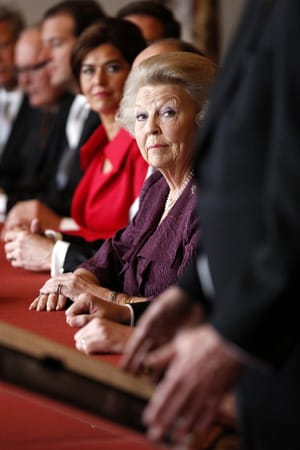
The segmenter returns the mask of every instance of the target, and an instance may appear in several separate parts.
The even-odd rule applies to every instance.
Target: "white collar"
[[[89,107],[86,98],[82,94],[77,94],[74,99],[71,106],[68,117],[66,128],[66,134],[68,142],[70,148],[76,148],[78,144],[83,127],[85,121],[89,112]]]

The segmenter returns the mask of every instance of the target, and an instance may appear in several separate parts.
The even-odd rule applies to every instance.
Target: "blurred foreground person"
[[[232,47],[218,78],[208,111],[206,123],[199,135],[197,146],[196,166],[199,189],[199,215],[201,219],[203,248],[207,256],[214,286],[214,296],[207,296],[202,253],[177,284],[157,298],[143,316],[127,349],[123,365],[135,373],[143,365],[163,376],[144,414],[151,438],[160,439],[170,434],[179,440],[194,432],[204,433],[211,422],[215,419],[225,395],[234,390],[238,406],[238,417],[244,450],[298,450],[300,445],[299,387],[300,367],[300,349],[296,291],[299,279],[300,233],[299,191],[300,143],[298,112],[300,107],[300,66],[299,62],[300,14],[299,2],[280,0],[266,1],[250,0]],[[199,305],[206,317],[202,324],[189,330],[184,329],[194,304]]]

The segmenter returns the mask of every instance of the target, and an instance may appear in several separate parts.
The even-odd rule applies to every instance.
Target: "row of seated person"
[[[103,29],[92,28],[79,41],[73,53],[73,63],[78,53],[80,58],[77,62],[78,69],[74,68],[76,78],[94,111],[98,111],[102,123],[81,150],[81,164],[85,169],[85,173],[74,193],[71,206],[72,221],[55,216],[38,202],[21,202],[12,209],[5,223],[5,230],[12,230],[16,227],[27,225],[27,231],[22,231],[23,240],[13,232],[6,235],[6,240],[15,242],[19,247],[18,252],[19,256],[11,262],[16,267],[23,267],[33,270],[51,270],[52,274],[73,270],[76,266],[94,253],[104,239],[113,235],[116,230],[125,226],[136,210],[137,198],[146,175],[151,171],[136,148],[135,153],[126,151],[132,146],[136,146],[134,139],[124,130],[117,131],[119,127],[113,119],[115,137],[109,135],[109,122],[104,119],[105,111],[101,111],[102,106],[86,89],[80,79],[80,69],[83,58],[80,54],[85,47],[91,48],[91,40],[95,39],[94,45],[114,42],[115,50],[122,53],[129,64],[142,47],[141,37],[136,37],[127,21],[115,19],[105,19]],[[157,53],[179,50],[198,52],[193,46],[182,41],[168,38],[146,48],[148,52],[144,57]],[[78,228],[62,235],[46,231],[53,239],[45,239],[44,232],[45,228],[59,229],[62,225],[69,230],[74,227]],[[106,166],[105,158],[112,159],[108,152],[115,152],[115,146],[120,153],[118,161],[114,161],[114,170],[106,173],[110,169]],[[127,32],[127,39],[140,44],[132,47],[129,56],[121,34]],[[116,109],[121,95],[121,91],[116,93]],[[32,236],[31,231],[43,231]],[[32,227],[32,219],[39,219],[38,226],[35,220]],[[108,25],[110,29],[110,34],[105,31]],[[124,72],[123,83],[128,73]],[[119,25],[119,36],[115,33]],[[103,165],[103,175],[99,175]],[[7,250],[11,253],[11,244]],[[39,258],[32,258],[36,253]]]
[[[155,170],[143,185],[138,212],[129,224],[104,241],[95,254],[72,272],[52,276],[40,290],[40,294],[33,302],[30,308],[38,310],[60,310],[66,307],[68,301],[72,300],[76,309],[82,303],[82,312],[86,312],[94,301],[99,306],[100,316],[110,320],[114,330],[118,321],[124,325],[133,325],[140,314],[157,295],[178,279],[195,255],[199,242],[199,229],[196,217],[196,190],[192,168],[193,142],[202,119],[203,111],[216,70],[215,64],[208,59],[195,53],[181,52],[171,52],[150,57],[136,64],[128,76],[118,114],[118,123],[134,135],[142,157]],[[6,232],[6,251],[8,259],[13,259],[12,264],[16,264],[18,248],[10,238],[15,233],[23,236],[25,242],[29,237],[24,230]],[[122,336],[117,347],[101,349],[107,351],[121,351],[128,340]],[[132,327],[116,327],[125,333],[129,337]]]
[[[74,77],[70,63],[71,53],[77,38],[86,27],[96,21],[107,16],[100,4],[94,0],[66,0],[56,4],[44,13],[39,27],[27,30],[20,36],[24,27],[24,20],[19,12],[9,7],[1,6],[0,15],[0,31],[1,53],[5,66],[0,75],[0,122],[1,126],[0,149],[0,186],[2,193],[0,200],[0,212],[5,215],[17,201],[34,198],[40,201],[23,204],[21,213],[23,221],[33,215],[51,223],[52,227],[65,224],[61,220],[62,216],[70,216],[72,194],[83,173],[79,158],[79,149],[99,124],[98,112],[95,114],[82,96],[78,95],[80,87]],[[180,37],[180,26],[169,9],[152,1],[134,2],[119,10],[115,16],[135,22],[140,26],[145,39],[152,40],[164,37]],[[40,40],[37,36],[40,28]]]
[[[7,258],[13,266],[33,270],[50,270],[53,276],[31,308],[39,309],[65,308],[66,298],[76,300],[78,295],[94,293],[95,285],[98,298],[105,301],[105,307],[113,303],[127,303],[112,306],[116,315],[109,313],[108,318],[127,324],[132,324],[150,301],[178,278],[195,253],[200,238],[195,216],[195,189],[192,170],[192,154],[193,142],[215,72],[215,64],[201,54],[192,46],[177,40],[162,40],[147,47],[140,29],[128,20],[106,17],[84,29],[72,47],[71,62],[72,78],[101,123],[80,150],[81,165],[84,173],[77,185],[71,200],[71,212],[76,228],[61,234],[61,217],[47,206],[41,207],[40,215],[30,209],[31,202],[19,202],[10,212],[4,224],[3,236]],[[35,100],[34,90],[28,80],[28,71],[37,72],[40,90],[44,92],[41,81],[47,82],[50,75],[59,79],[59,73],[51,72],[51,57],[49,65],[36,62],[37,66],[19,62],[33,49],[36,61],[41,53],[41,33],[45,41],[51,42],[54,23],[68,18],[55,8],[46,14],[42,28],[32,27],[22,33],[16,46],[20,80]],[[130,207],[138,197],[150,169],[155,171],[145,183],[140,199],[141,207],[133,220],[128,224]],[[72,94],[62,94],[61,84],[56,81],[48,91],[67,98],[69,108],[74,105]],[[82,287],[78,292],[66,291],[68,284]],[[165,53],[156,61],[150,58],[157,53]],[[71,277],[71,282],[61,281],[58,277]],[[140,115],[134,111],[136,103],[141,110]],[[147,61],[144,72],[137,71]],[[57,284],[64,286],[57,295]],[[127,78],[134,64],[131,80]],[[125,81],[129,84],[124,94]],[[75,270],[74,274],[61,274]],[[127,339],[119,341],[124,346]],[[80,262],[82,267],[76,270]]]
[[[53,256],[52,261],[56,261],[56,270],[70,270],[97,249],[100,242],[111,235],[126,224],[130,215],[129,208],[138,195],[145,177],[145,164],[141,157],[137,157],[138,169],[143,165],[142,170],[134,170],[135,163],[127,161],[129,170],[135,174],[129,182],[130,173],[123,171],[123,180],[119,179],[121,175],[113,177],[114,188],[118,191],[112,203],[105,190],[111,190],[111,184],[103,187],[103,181],[97,179],[94,184],[96,190],[91,194],[89,188],[95,173],[95,167],[102,162],[95,162],[96,152],[104,151],[106,138],[115,147],[105,123],[101,133],[99,127],[101,112],[88,96],[76,95],[80,86],[79,73],[74,77],[70,65],[71,52],[74,48],[74,42],[84,27],[97,18],[104,16],[103,9],[97,4],[85,2],[83,14],[80,1],[59,3],[45,13],[40,30],[36,27],[25,31],[18,40],[16,55],[20,82],[35,106],[44,106],[46,111],[33,111],[40,116],[41,128],[31,127],[26,122],[26,128],[33,137],[27,140],[23,134],[24,145],[21,159],[11,150],[4,152],[23,175],[4,165],[4,171],[7,183],[2,183],[6,194],[1,196],[7,211],[17,202],[8,214],[5,224],[6,230],[25,225],[30,226],[33,219],[38,219],[38,227],[34,225],[33,230],[50,228],[64,230],[77,229],[72,237],[68,234],[65,238],[73,243],[71,248],[64,246],[64,256],[57,257]],[[165,7],[149,2],[136,2],[130,6],[130,18],[135,10],[139,18],[144,10],[147,17],[155,16],[166,21],[160,35],[178,36],[180,31],[171,14]],[[125,55],[127,60],[134,57],[136,50],[140,50],[146,45],[129,33],[127,37],[127,45],[133,42],[132,55]],[[96,127],[97,132],[82,150],[80,160],[79,150],[82,144]],[[62,50],[52,44],[60,39],[61,43],[67,42]],[[170,46],[176,49],[185,43],[174,41]],[[50,263],[45,261],[38,269],[48,269]],[[95,211],[99,208],[103,211],[101,219]],[[43,151],[34,149],[43,142]],[[89,189],[89,202],[86,201],[86,189]],[[119,16],[127,15],[125,11],[120,10]],[[48,133],[44,133],[46,121],[48,125]],[[86,176],[78,185],[84,171]],[[120,182],[124,193],[120,196]],[[86,99],[89,105],[94,111],[86,107]],[[35,200],[21,201],[27,198],[35,198]],[[64,92],[67,85],[70,89],[68,93]],[[126,53],[125,44],[121,50]],[[48,242],[48,255],[49,248],[53,243]],[[19,129],[17,121],[14,128]],[[65,219],[71,215],[73,220]],[[14,132],[9,139],[13,140]],[[76,29],[76,37],[72,34]],[[64,258],[70,253],[70,258]],[[40,86],[43,78],[44,85]],[[188,49],[196,50],[192,46]],[[44,93],[48,91],[48,98]],[[35,123],[39,123],[36,117]]]

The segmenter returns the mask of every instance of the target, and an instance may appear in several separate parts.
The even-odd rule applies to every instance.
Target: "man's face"
[[[49,73],[47,67],[47,61],[41,58],[41,50],[42,46],[40,37],[40,33],[36,30],[32,30],[24,33],[17,42],[15,50],[15,62],[18,75],[18,81],[19,85],[28,95],[30,103],[33,107],[47,108],[53,106],[56,102],[61,93],[59,88],[51,85]]]
[[[76,38],[73,33],[74,29],[73,19],[69,16],[64,14],[59,15],[48,18],[42,23],[42,39],[44,50],[43,58],[49,60],[48,67],[52,85],[59,86],[68,86],[74,82],[73,79],[70,62],[71,54],[73,48],[76,42]]]
[[[10,29],[9,25],[5,21],[0,21],[0,88],[4,88],[9,90],[15,87],[16,81],[14,65],[14,58],[15,38]]]

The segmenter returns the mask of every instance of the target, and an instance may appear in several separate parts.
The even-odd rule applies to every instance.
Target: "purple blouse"
[[[141,194],[139,211],[126,228],[117,232],[112,238],[106,240],[94,256],[79,266],[95,274],[101,285],[115,291],[123,292],[130,296],[138,296],[145,297],[150,300],[176,281],[195,254],[199,239],[199,232],[195,209],[196,199],[194,182],[191,180],[164,220],[159,224],[163,212],[166,199],[169,192],[169,188],[164,178],[159,172],[155,172],[146,180]]]

